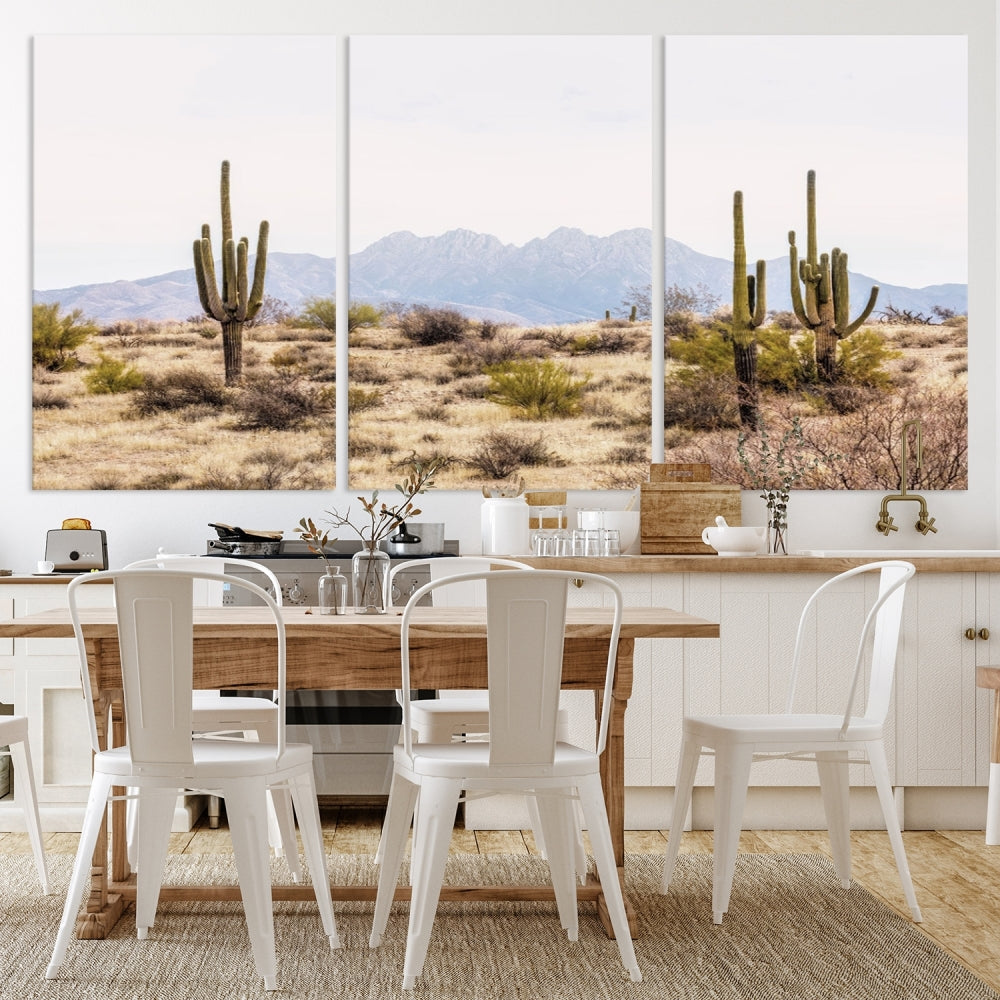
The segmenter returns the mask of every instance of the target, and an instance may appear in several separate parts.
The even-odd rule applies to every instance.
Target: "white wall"
[[[994,0],[834,0],[818,5],[792,0],[700,0],[686,5],[668,0],[512,0],[490,3],[461,0],[183,0],[144,5],[131,0],[34,0],[29,4],[5,3],[0,38],[0,132],[4,137],[0,174],[0,333],[4,349],[0,375],[4,428],[0,441],[3,494],[0,521],[0,566],[26,572],[42,554],[45,532],[69,516],[86,517],[108,533],[111,566],[146,555],[160,544],[174,551],[201,551],[212,520],[291,532],[299,517],[348,503],[351,495],[343,489],[328,493],[108,492],[32,492],[31,487],[30,325],[31,309],[31,223],[30,68],[32,35],[52,33],[322,33],[344,37],[353,33],[620,33],[649,35],[657,59],[663,58],[656,37],[680,33],[968,33],[970,61],[970,490],[928,495],[940,532],[929,541],[902,529],[889,544],[899,548],[999,548],[998,513],[996,306],[996,37]],[[799,492],[790,501],[792,547],[879,547],[883,540],[874,530],[880,493]],[[479,502],[473,493],[430,494],[423,505],[426,519],[446,521],[448,536],[460,539],[464,552],[479,550]],[[751,492],[744,495],[744,523],[763,523],[759,500]],[[621,495],[580,493],[570,498],[580,505],[620,502]],[[663,235],[663,219],[652,219],[654,234]],[[337,239],[344,259],[346,230]],[[340,447],[342,484],[346,448]]]

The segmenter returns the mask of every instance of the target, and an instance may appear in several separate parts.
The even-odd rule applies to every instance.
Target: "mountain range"
[[[351,299],[373,303],[398,302],[455,308],[470,316],[519,325],[569,323],[628,312],[621,304],[631,290],[649,287],[651,280],[651,230],[640,228],[624,230],[601,238],[574,228],[563,227],[523,245],[504,244],[495,236],[459,229],[426,238],[402,231],[385,236],[350,258]],[[193,267],[144,278],[34,291],[35,303],[58,302],[64,311],[80,309],[86,317],[103,324],[125,319],[181,320],[201,314]],[[310,297],[334,297],[336,282],[336,260],[305,253],[269,253],[264,293],[298,311]],[[935,306],[967,313],[967,285],[951,283],[916,288],[888,285],[866,275],[850,273],[852,317],[864,306],[873,283],[881,285],[876,311],[888,307],[929,316]],[[702,254],[671,238],[665,239],[666,287],[705,291],[723,304],[731,301],[732,261]],[[767,305],[772,312],[791,309],[787,257],[767,261]]]

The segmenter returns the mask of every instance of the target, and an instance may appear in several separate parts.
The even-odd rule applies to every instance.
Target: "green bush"
[[[84,382],[90,394],[113,394],[131,391],[140,388],[144,382],[144,376],[137,369],[127,366],[125,362],[99,353],[100,362],[84,376]]]
[[[32,321],[32,362],[50,371],[68,371],[78,366],[79,360],[73,351],[98,331],[98,326],[91,321],[83,318],[82,310],[76,309],[65,315],[60,315],[59,303],[46,304],[40,303],[33,306]]]
[[[814,335],[810,332],[800,337],[793,344],[790,331],[778,325],[758,329],[757,338],[759,348],[757,362],[757,372],[759,385],[783,392],[790,392],[807,385],[816,384],[817,374],[814,353]]]
[[[728,373],[733,371],[733,351],[731,341],[726,330],[720,327],[695,326],[684,337],[670,337],[667,343],[668,357],[682,364],[714,374]]]
[[[569,368],[550,360],[540,361],[527,360],[508,362],[486,369],[490,381],[489,399],[516,411],[521,418],[542,420],[573,415],[579,411],[582,397],[590,375],[576,380]]]
[[[886,389],[890,388],[892,384],[891,376],[882,366],[888,361],[902,357],[902,352],[888,348],[880,335],[871,329],[862,329],[845,339],[841,340],[838,346],[838,382],[850,385]]]

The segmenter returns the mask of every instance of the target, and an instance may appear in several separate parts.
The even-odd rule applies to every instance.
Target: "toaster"
[[[51,529],[46,534],[45,559],[54,563],[54,572],[84,572],[107,569],[107,544],[105,531],[96,529]]]

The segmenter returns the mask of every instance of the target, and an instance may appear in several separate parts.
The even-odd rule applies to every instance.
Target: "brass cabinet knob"
[[[964,634],[967,640],[974,640],[976,637],[976,630],[970,627],[965,630]]]
[[[964,634],[967,640],[975,640],[977,637],[984,640],[988,640],[990,637],[990,632],[988,628],[984,627],[978,630],[978,632],[973,628],[970,627],[965,630]]]
[[[987,640],[990,638],[990,632],[988,628],[984,627],[979,630],[978,635],[980,639]]]

